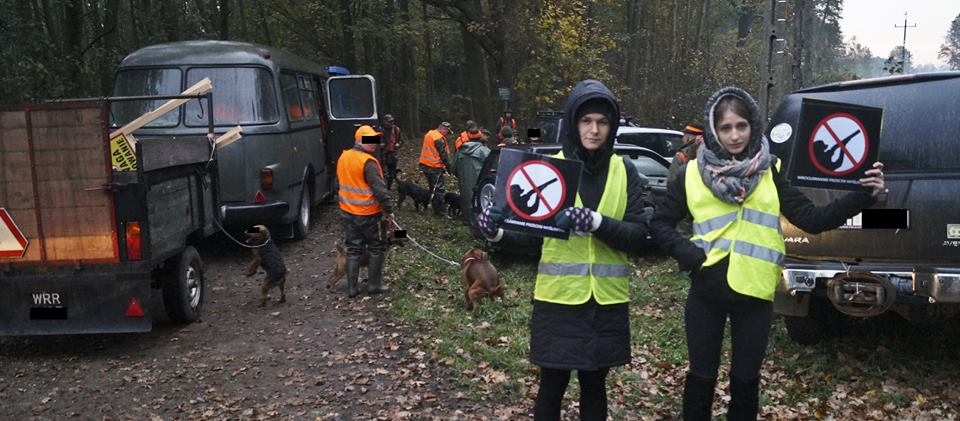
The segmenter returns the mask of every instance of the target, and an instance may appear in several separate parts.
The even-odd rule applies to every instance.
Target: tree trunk
[[[350,0],[340,0],[340,15],[342,27],[341,34],[341,42],[342,48],[339,52],[339,61],[352,71],[356,69],[355,40],[353,25],[354,26]]]
[[[400,115],[401,122],[406,122],[406,126],[401,124],[401,128],[407,127],[408,132],[416,131],[421,126],[419,117],[420,103],[421,97],[419,88],[420,84],[416,77],[416,59],[412,38],[403,36],[400,46],[400,76],[399,81],[400,85],[401,99],[398,103],[405,104]],[[411,22],[412,16],[410,9],[409,0],[400,0],[400,22]],[[415,145],[417,142],[407,142]]]
[[[211,1],[212,14],[217,20],[217,27],[219,39],[224,40],[229,40],[230,38],[229,24],[231,11],[230,0]],[[219,10],[216,9],[219,2]]]
[[[262,1],[258,1],[257,3],[262,33],[266,44],[269,45],[273,44],[269,23],[269,15]]]
[[[489,111],[487,106],[491,90],[487,87],[485,67],[482,48],[466,25],[461,24],[461,36],[464,47],[465,63],[465,74],[468,90],[468,103],[461,108],[473,119],[477,120],[482,116],[486,116]],[[469,16],[483,16],[480,0],[466,0],[463,7]]]

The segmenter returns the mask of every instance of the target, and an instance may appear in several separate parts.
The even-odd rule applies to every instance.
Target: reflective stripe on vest
[[[572,235],[566,240],[554,238],[544,238],[542,252],[534,292],[534,298],[541,301],[570,305],[586,303],[592,295],[599,304],[612,304],[629,302],[629,271],[627,253],[614,249],[588,233],[584,236]],[[628,198],[625,193],[627,183],[626,166],[622,158],[614,154],[610,161],[605,187],[597,210],[600,214],[622,220],[625,213]],[[574,206],[583,207],[582,202],[578,194]],[[562,152],[554,156],[563,158]]]
[[[343,152],[337,162],[337,174],[339,185],[339,207],[347,213],[355,215],[372,215],[382,212],[381,204],[376,199],[370,186],[364,178],[364,167],[368,160],[373,160],[376,164],[382,178],[383,174],[378,160],[370,154],[351,148]]]
[[[785,249],[779,221],[780,207],[778,194],[771,171],[765,171],[757,186],[741,205],[733,204],[719,200],[701,179],[697,159],[693,159],[687,166],[685,177],[687,204],[693,217],[693,236],[691,241],[704,251],[707,257],[704,266],[713,266],[729,256],[729,267],[727,271],[727,281],[731,289],[741,294],[772,301],[775,288],[780,278]]]
[[[447,154],[449,154],[449,146],[443,136],[439,131],[434,129],[427,132],[424,137],[419,159],[419,163],[423,164],[429,167],[438,168],[445,168],[439,153],[436,147],[436,141],[442,138]]]

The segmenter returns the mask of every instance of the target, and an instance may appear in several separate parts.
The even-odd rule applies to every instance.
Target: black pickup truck
[[[796,141],[802,100],[806,98],[883,108],[878,159],[883,162],[888,193],[882,194],[873,209],[893,209],[905,219],[894,229],[865,229],[860,215],[853,217],[841,228],[816,235],[805,233],[783,220],[782,226],[788,254],[780,287],[775,297],[775,312],[784,315],[789,337],[800,343],[814,343],[838,331],[846,319],[872,317],[891,311],[916,324],[941,321],[960,313],[960,208],[956,200],[960,182],[960,72],[940,72],[835,83],[796,91],[786,96],[773,115],[767,130],[773,153],[788,162]],[[823,204],[844,193],[833,190],[803,188],[805,194],[818,204]]]

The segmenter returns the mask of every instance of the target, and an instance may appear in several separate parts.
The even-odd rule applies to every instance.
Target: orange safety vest
[[[351,148],[343,152],[337,162],[337,175],[339,183],[339,208],[350,214],[364,216],[377,214],[382,212],[382,207],[374,195],[371,187],[364,178],[364,167],[368,160],[373,160],[376,164],[382,178],[383,176],[382,169],[378,160],[368,153]]]
[[[511,117],[510,120],[510,126],[512,129],[516,129],[518,125],[516,119]],[[499,126],[503,128],[505,121],[505,119],[502,115],[499,119]]]
[[[482,135],[482,133],[478,131],[478,132],[474,134],[470,134],[469,132],[465,131],[461,132],[460,136],[456,139],[455,144],[455,149],[458,151],[464,143],[472,139],[479,139]]]
[[[442,139],[444,144],[445,149],[448,157],[450,153],[449,146],[444,137],[438,130],[434,129],[427,132],[424,137],[421,152],[419,159],[419,163],[434,168],[444,168],[445,166],[435,145],[437,139]]]

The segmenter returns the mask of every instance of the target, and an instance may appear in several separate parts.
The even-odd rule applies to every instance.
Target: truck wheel
[[[162,281],[162,292],[165,310],[170,319],[174,322],[180,324],[185,324],[193,322],[199,319],[205,293],[205,285],[203,265],[200,256],[194,247],[188,245],[183,252],[169,262]]]
[[[841,332],[844,320],[842,316],[832,305],[829,301],[822,299],[811,299],[807,316],[784,316],[784,322],[789,337],[795,342],[802,345],[812,345],[829,338],[835,336]]]
[[[298,214],[296,220],[292,223],[293,227],[294,240],[302,240],[308,237],[311,217],[311,201],[309,187],[305,185],[302,190]]]

